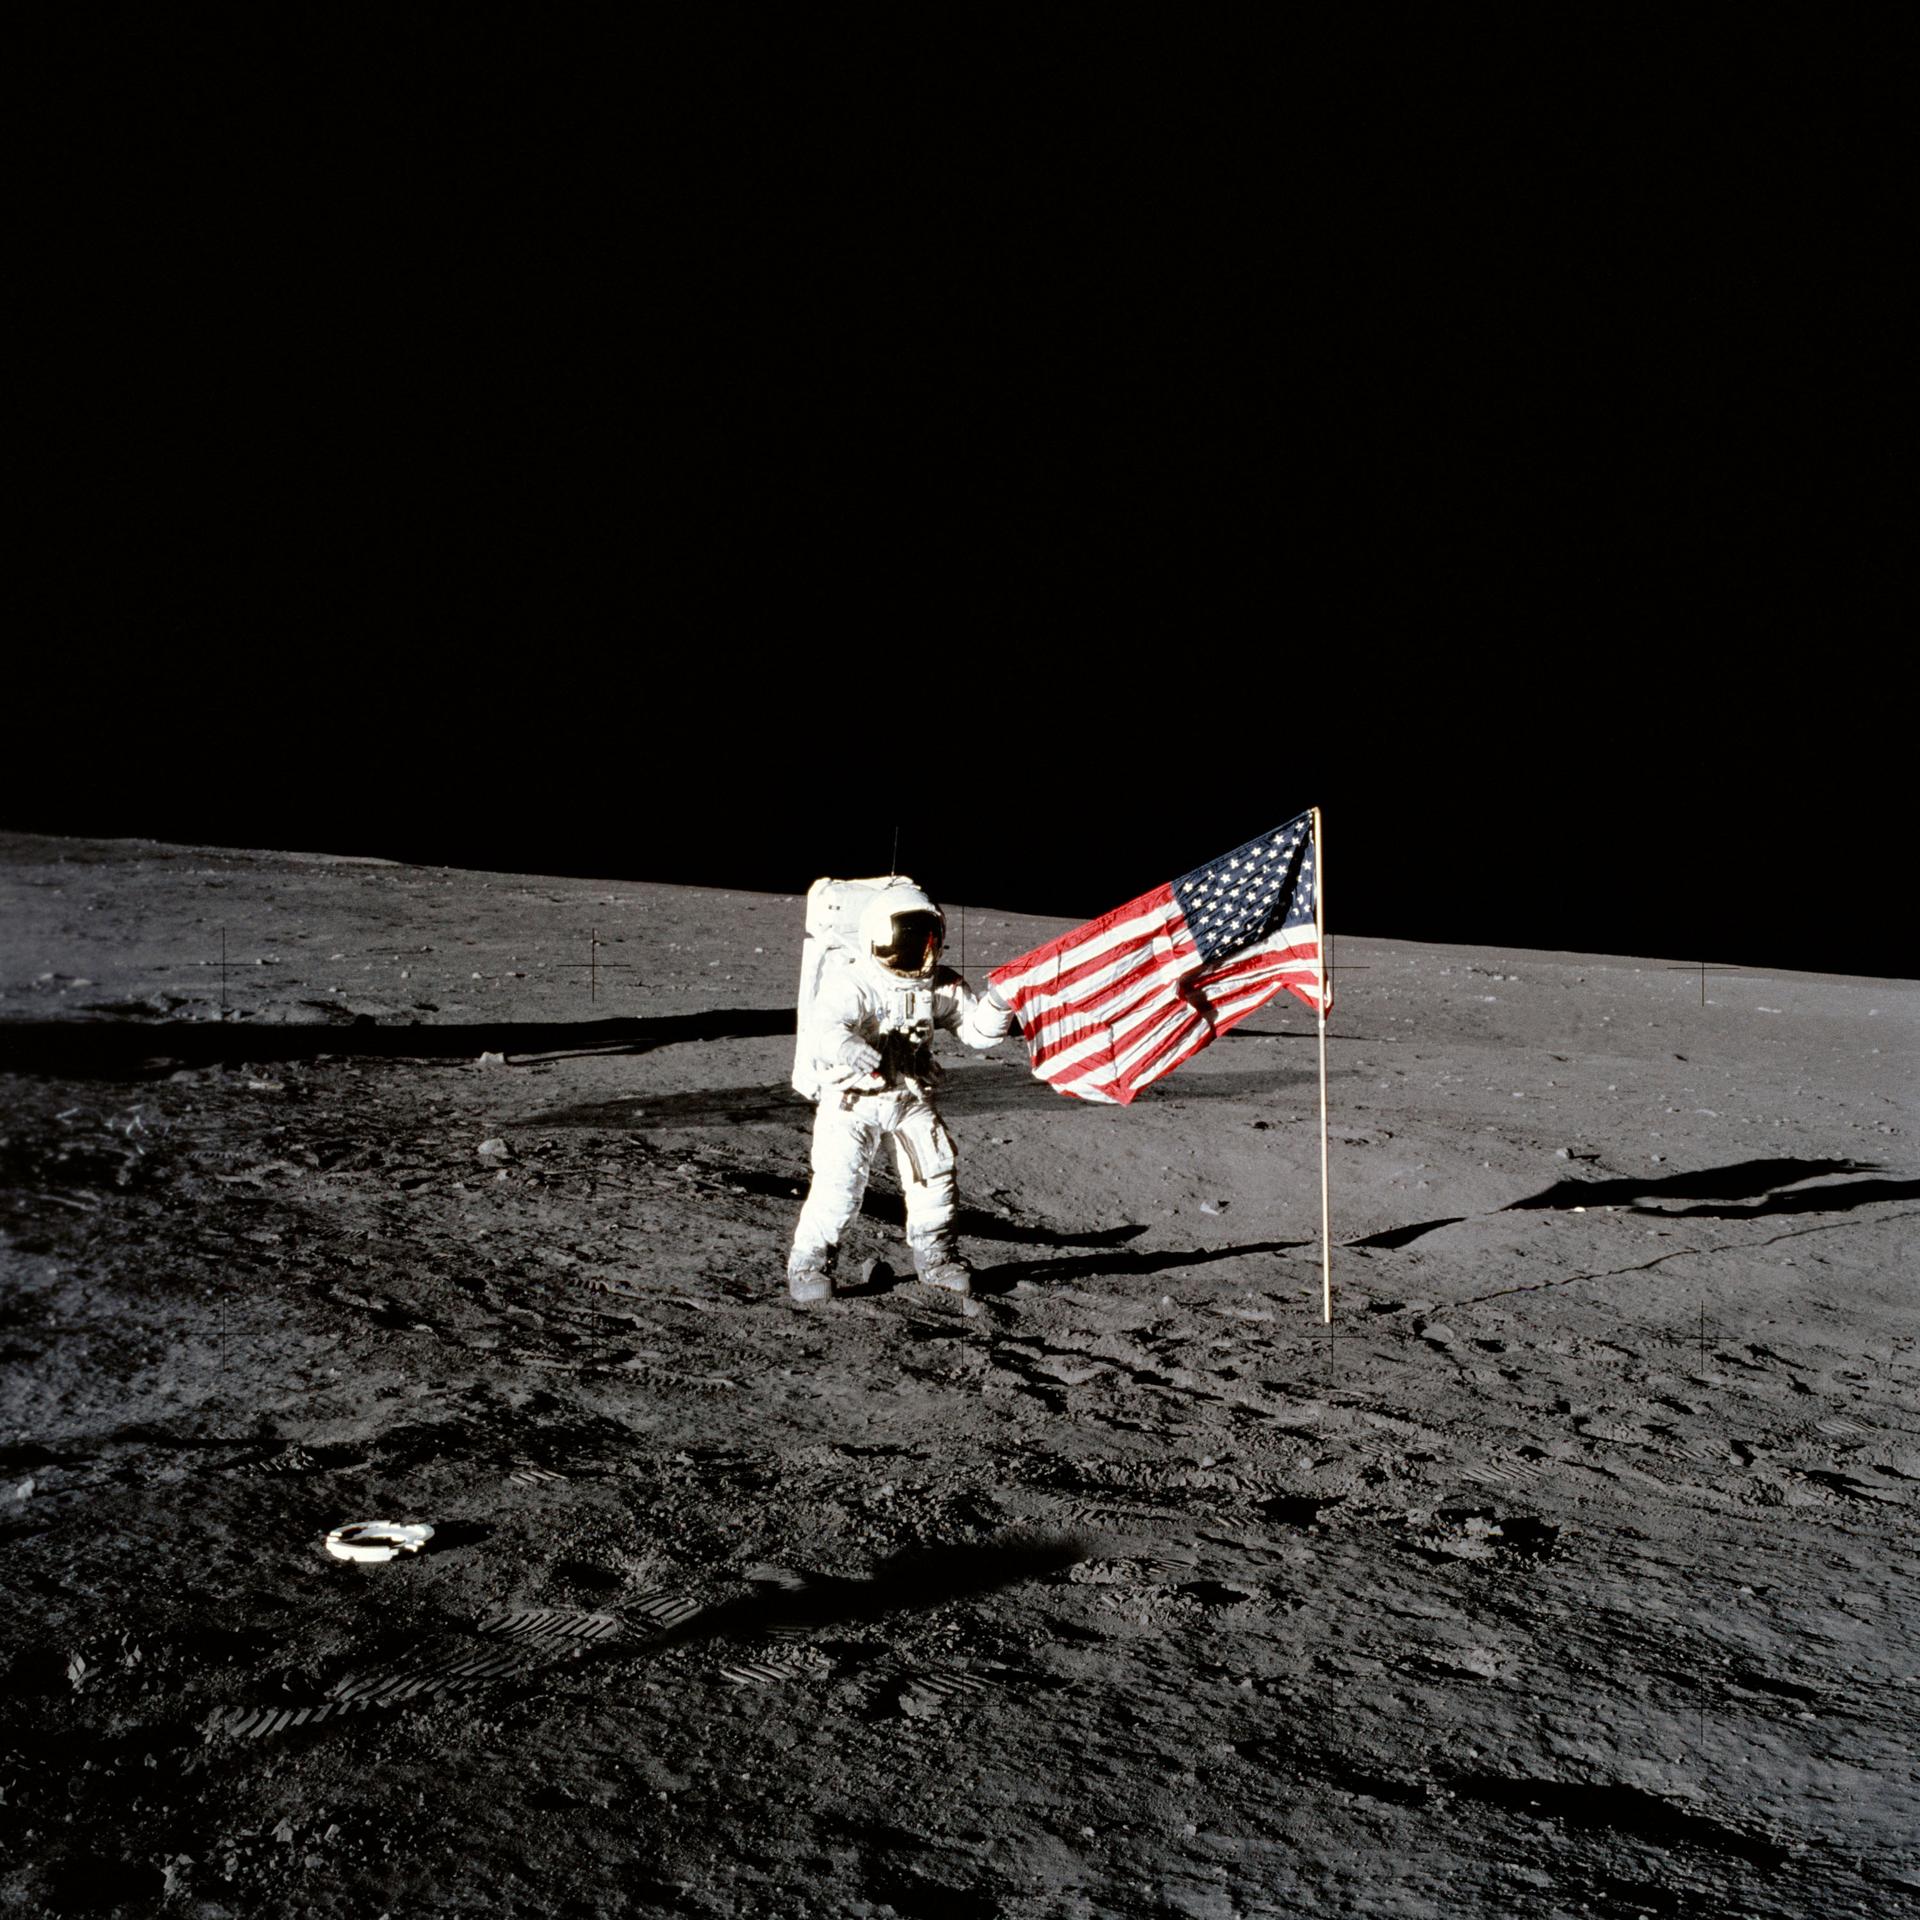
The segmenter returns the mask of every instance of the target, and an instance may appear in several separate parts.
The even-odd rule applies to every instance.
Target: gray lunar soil
[[[1335,1321],[1322,1325],[1315,1030],[1297,1002],[1276,1003],[1124,1111],[1069,1102],[1031,1078],[1018,1040],[982,1057],[951,1047],[945,1090],[980,1297],[969,1308],[906,1279],[897,1190],[877,1176],[837,1301],[795,1309],[781,1270],[805,1179],[810,1111],[787,1088],[802,898],[411,868],[297,855],[0,838],[1,1538],[4,1542],[1,1910],[26,1914],[945,1916],[1888,1915],[1920,1912],[1920,1350],[1912,1103],[1920,984],[1342,938],[1330,1054]],[[949,906],[950,957],[973,977],[1066,926],[953,906]],[[364,1519],[431,1523],[425,1551],[371,1566],[330,1558],[327,1530]]]

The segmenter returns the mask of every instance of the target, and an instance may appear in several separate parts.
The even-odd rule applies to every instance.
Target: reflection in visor
[[[918,912],[895,916],[892,925],[892,940],[888,943],[874,948],[875,957],[892,972],[903,974],[921,974],[930,970],[937,959],[942,939],[943,925],[938,915]]]

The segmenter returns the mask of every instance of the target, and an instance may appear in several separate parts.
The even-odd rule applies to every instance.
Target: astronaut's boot
[[[943,1231],[910,1244],[917,1278],[923,1283],[961,1295],[970,1295],[972,1288],[972,1272],[957,1250],[950,1232]]]
[[[834,1276],[836,1250],[830,1247],[802,1252],[797,1250],[791,1255],[787,1269],[788,1290],[792,1300],[798,1303],[811,1303],[831,1298],[835,1292]]]

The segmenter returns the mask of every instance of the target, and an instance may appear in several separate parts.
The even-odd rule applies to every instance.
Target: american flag
[[[1028,1040],[1034,1072],[1066,1095],[1123,1105],[1285,988],[1317,1011],[1325,985],[1315,918],[1313,815],[1308,813],[992,971],[991,982],[1013,1009]]]

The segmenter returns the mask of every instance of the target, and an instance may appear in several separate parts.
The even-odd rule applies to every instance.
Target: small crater
[[[1535,1517],[1523,1515],[1498,1516],[1492,1509],[1441,1508],[1433,1517],[1433,1524],[1406,1542],[1412,1551],[1434,1562],[1461,1560],[1491,1563],[1544,1562],[1555,1556],[1560,1529]]]
[[[1326,1509],[1343,1503],[1345,1497],[1339,1495],[1320,1497],[1293,1495],[1276,1495],[1257,1504],[1256,1511],[1266,1518],[1279,1524],[1306,1527],[1316,1524],[1320,1513]]]
[[[1254,1597],[1246,1591],[1211,1580],[1200,1580],[1183,1584],[1176,1589],[1179,1594],[1208,1607],[1243,1605]]]

